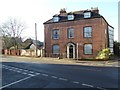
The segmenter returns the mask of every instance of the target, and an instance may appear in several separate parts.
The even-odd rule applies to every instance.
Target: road
[[[12,61],[13,58],[8,58],[4,58],[7,60],[2,62],[2,87],[0,87],[0,89],[7,88],[43,88],[41,89],[48,88],[94,88],[102,90],[109,90],[112,88],[118,88],[118,70],[120,69],[113,67],[99,67],[85,66],[68,64],[50,63],[35,63],[27,61],[23,58],[19,59],[18,58],[14,58],[15,59],[19,61],[15,62],[14,60]],[[21,61],[18,60],[25,61],[23,62],[19,62]],[[34,59],[33,60],[34,62]]]

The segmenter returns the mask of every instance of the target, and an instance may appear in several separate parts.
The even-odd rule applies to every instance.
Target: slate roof
[[[32,44],[36,45],[36,40],[30,39],[28,39],[24,41],[21,46],[22,46],[23,49],[29,49]],[[37,42],[37,48],[39,49],[43,46],[43,42],[40,42],[38,39]]]
[[[80,10],[82,11],[78,11],[72,12],[64,13],[64,15],[61,14],[57,15],[57,17],[58,15],[60,19],[59,22],[53,22],[53,19],[49,19],[48,21],[44,22],[44,24],[56,23],[63,22],[71,21],[80,20],[87,19],[85,18],[84,17],[84,12],[91,12],[91,18],[86,18],[88,19],[97,18],[101,18],[101,16],[103,19],[103,15],[102,17],[100,14],[95,12],[91,10]],[[73,14],[75,16],[74,20],[69,20],[67,19],[67,15],[70,15],[68,14]],[[56,16],[56,15],[55,15],[52,17]]]
[[[99,14],[99,12],[98,8],[91,8],[91,10],[86,9],[88,10],[83,10],[71,12],[68,12],[68,13],[66,11],[62,11],[65,12],[67,13],[62,14],[61,13],[59,14],[54,15],[53,17],[57,15],[58,17],[59,15],[60,20],[57,22],[53,22],[53,18],[52,18],[42,24],[50,24],[55,23],[68,22],[68,21],[71,22],[69,21],[83,20],[88,19],[99,18],[103,18],[108,25],[112,28],[114,29],[115,28],[111,26],[102,15]],[[84,12],[91,12],[91,17],[89,18],[84,18]],[[69,14],[73,14],[74,15],[74,19],[73,20],[69,20],[67,19],[67,15],[69,15]],[[61,11],[60,10],[60,12],[61,12]]]

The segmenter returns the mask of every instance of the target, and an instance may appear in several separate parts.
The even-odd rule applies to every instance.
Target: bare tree
[[[25,24],[14,18],[10,18],[9,20],[4,23],[3,22],[0,26],[0,30],[2,33],[2,37],[4,38],[2,38],[4,42],[3,46],[4,44],[6,48],[10,48],[8,46],[9,43],[10,47],[13,43],[14,48],[17,49],[18,49],[18,45],[19,43],[17,41],[21,36],[22,31],[25,29]]]

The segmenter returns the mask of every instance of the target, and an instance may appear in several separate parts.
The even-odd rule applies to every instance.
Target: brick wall
[[[2,52],[2,54],[9,55],[20,56],[21,52],[21,50],[15,50],[3,49]]]
[[[60,53],[65,54],[66,54],[67,50],[66,45],[70,42],[72,42],[76,44],[77,43],[82,43],[82,46],[79,46],[79,57],[86,58],[92,58],[96,56],[99,51],[107,46],[107,39],[105,39],[105,28],[107,31],[107,24],[104,20],[103,18],[95,18],[93,19],[88,19],[80,20],[65,22],[57,23],[45,24],[44,27],[45,33],[44,31],[45,37],[45,50],[47,54],[51,54],[52,52],[52,45],[55,44],[59,44],[60,46]],[[83,28],[86,26],[92,26],[92,38],[87,39],[83,37]],[[91,55],[85,55],[83,49],[84,51],[84,44],[86,44],[87,43],[92,43],[93,45],[93,54]],[[60,36],[59,40],[53,40],[52,37],[52,30],[54,30],[55,29],[59,29],[60,31]],[[75,29],[74,34],[74,38],[70,39],[67,38],[67,29],[69,28],[73,28]],[[106,36],[107,38],[107,35]]]

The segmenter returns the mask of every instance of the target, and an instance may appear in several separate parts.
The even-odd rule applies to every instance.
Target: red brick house
[[[46,57],[54,57],[71,58],[95,58],[98,53],[98,52],[107,47],[111,49],[112,52],[113,48],[114,28],[108,24],[108,23],[103,16],[99,14],[99,12],[98,8],[91,8],[91,10],[84,10],[71,12],[67,13],[65,9],[62,9],[58,15],[57,14],[53,16],[53,18],[49,20],[44,23],[44,31],[45,49]]]

